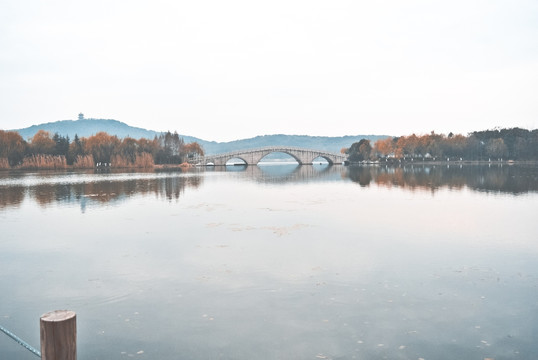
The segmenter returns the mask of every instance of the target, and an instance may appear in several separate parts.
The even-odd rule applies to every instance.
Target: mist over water
[[[537,254],[538,168],[530,166],[461,166],[365,167],[274,165],[199,169],[191,172],[102,173],[88,172],[0,172],[0,261],[2,265],[0,323],[37,347],[39,343],[39,316],[47,311],[67,308],[78,312],[78,359],[126,358],[169,359],[310,359],[446,359],[463,358],[526,359],[538,356],[536,341],[538,273]],[[0,333],[0,358],[30,359],[34,356]]]

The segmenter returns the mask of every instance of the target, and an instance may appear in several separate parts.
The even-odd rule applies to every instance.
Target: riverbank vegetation
[[[187,163],[189,159],[199,156],[203,156],[204,152],[201,146],[197,143],[187,143],[175,133],[166,132],[150,140],[145,138],[137,139],[126,137],[122,139],[104,132],[100,132],[87,138],[79,138],[76,134],[72,142],[68,136],[62,136],[57,133],[53,135],[43,130],[38,131],[29,141],[25,141],[18,133],[0,130],[0,169],[18,168],[23,169],[58,169],[71,167],[78,168],[110,167],[121,168],[152,168],[157,165],[178,165]]]
[[[413,134],[408,136],[390,137],[383,140],[379,140],[372,146],[368,140],[364,139],[352,144],[350,148],[345,148],[341,151],[348,155],[349,162],[353,163],[365,161],[412,161],[416,160],[429,161],[463,160],[474,161],[502,161],[506,160],[521,161],[538,161],[538,130],[529,130],[518,128],[478,131],[473,132],[466,136],[459,134],[455,135],[451,133],[447,135],[432,133],[425,135],[419,135]]]
[[[167,168],[182,165],[186,166],[189,160],[205,154],[203,148],[196,142],[186,144],[177,133],[164,133],[151,139],[126,137],[121,139],[104,131],[88,137],[79,138],[76,134],[72,141],[69,137],[40,130],[27,142],[16,132],[4,131],[0,130],[0,169],[47,169],[108,167],[121,168]],[[373,144],[364,138],[341,151],[347,154],[349,163],[356,163],[364,161],[382,161],[387,162],[418,161],[538,161],[538,130],[529,130],[518,128],[477,131],[464,135],[450,133],[446,135],[433,132],[425,135],[410,135],[380,139]]]

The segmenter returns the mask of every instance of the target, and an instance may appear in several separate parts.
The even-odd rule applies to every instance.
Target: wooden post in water
[[[41,360],[76,360],[76,316],[75,312],[67,310],[57,310],[45,314],[41,316],[40,320]]]

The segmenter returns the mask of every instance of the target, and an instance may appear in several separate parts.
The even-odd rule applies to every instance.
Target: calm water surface
[[[183,173],[84,173],[78,172],[0,173],[0,323],[38,348],[40,314],[59,308],[78,312],[78,359],[485,359],[529,359],[538,358],[538,170],[534,167],[372,167],[280,166],[239,167]],[[0,359],[33,359],[37,358],[0,332]]]

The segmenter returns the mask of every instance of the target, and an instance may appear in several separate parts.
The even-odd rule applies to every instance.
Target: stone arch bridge
[[[278,152],[284,153],[289,155],[297,161],[301,165],[311,165],[315,159],[320,157],[325,159],[330,164],[341,164],[346,160],[346,156],[343,154],[333,153],[321,150],[316,150],[285,146],[273,146],[269,147],[265,147],[243,150],[220,154],[210,155],[191,160],[196,164],[207,165],[212,164],[216,166],[224,166],[230,160],[235,158],[243,160],[248,165],[255,165],[261,161],[266,156],[271,153]]]

